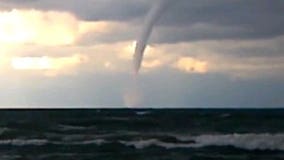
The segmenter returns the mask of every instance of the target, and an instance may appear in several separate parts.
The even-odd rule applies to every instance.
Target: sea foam
[[[141,149],[152,146],[156,146],[163,147],[167,149],[176,148],[198,148],[210,146],[231,146],[242,149],[253,150],[279,150],[284,151],[284,134],[252,134],[254,133],[248,134],[238,134],[213,135],[185,136],[176,136],[176,138],[182,141],[192,141],[192,143],[174,143],[164,142],[158,139],[153,139],[134,141],[119,141],[123,144],[129,146],[133,146],[138,149]]]

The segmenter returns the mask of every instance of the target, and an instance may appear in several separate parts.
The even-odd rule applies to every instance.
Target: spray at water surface
[[[131,81],[128,85],[128,87],[124,92],[123,96],[124,104],[127,107],[133,108],[140,107],[141,107],[143,98],[143,95],[139,83],[138,85],[139,81],[137,78],[136,80],[137,76],[132,76],[133,79]]]
[[[140,69],[143,58],[144,52],[147,45],[148,40],[152,32],[154,26],[168,5],[171,0],[159,0],[151,9],[145,19],[143,27],[140,35],[136,43],[133,59],[134,70],[134,74],[132,77],[132,83],[130,86],[130,88],[125,91],[123,99],[124,99],[124,102],[127,107],[138,107],[142,105],[141,102],[143,96],[142,91],[138,84],[138,76],[137,76]]]

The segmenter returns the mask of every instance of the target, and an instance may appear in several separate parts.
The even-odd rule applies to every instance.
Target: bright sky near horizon
[[[135,92],[129,90],[133,84],[130,73],[132,69],[132,57],[136,40],[142,28],[143,20],[155,2],[150,0],[63,0],[59,1],[51,0],[1,0],[0,5],[0,106],[125,106],[130,101],[139,99],[139,106],[156,107],[284,107],[284,28],[284,2],[280,0],[271,1],[265,0],[253,0],[249,2],[242,0],[229,1],[223,0],[210,1],[206,0],[177,0],[169,6],[156,25],[147,48]],[[131,99],[124,97],[129,94]]]

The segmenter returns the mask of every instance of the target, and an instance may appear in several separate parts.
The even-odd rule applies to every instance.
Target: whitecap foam
[[[229,113],[224,113],[219,116],[222,118],[226,118],[231,116],[231,114]]]
[[[2,128],[0,128],[0,135],[1,135],[5,132],[11,129],[4,127]]]
[[[46,144],[49,141],[45,139],[8,139],[6,140],[0,140],[0,145],[8,145],[21,146],[30,145],[34,145],[38,146]]]
[[[163,147],[167,149],[176,148],[198,148],[210,146],[231,146],[242,149],[253,150],[280,150],[284,151],[284,134],[256,134],[250,133],[252,134],[234,134],[214,135],[210,135],[188,136],[174,136],[178,139],[182,141],[193,141],[193,143],[170,143],[161,141],[157,139],[151,139],[135,141],[119,141],[123,144],[129,146],[133,146],[138,149],[141,149],[152,146],[156,146]]]
[[[67,125],[63,125],[62,124],[58,125],[59,128],[58,129],[62,131],[77,130],[83,130],[87,129],[87,127],[79,126]]]
[[[48,142],[51,144],[60,145],[89,145],[93,144],[98,145],[102,145],[106,143],[107,143],[109,142],[103,139],[87,139],[89,140],[77,139],[79,140],[65,141],[52,141]]]
[[[135,112],[136,114],[137,115],[142,115],[140,116],[145,115],[152,113],[149,111],[139,111]]]
[[[176,148],[184,148],[191,147],[191,144],[177,143],[168,143],[160,141],[157,139],[150,139],[146,140],[132,141],[118,141],[121,143],[127,146],[133,146],[137,149],[142,149],[152,146],[156,146],[163,147],[167,149]]]
[[[23,156],[17,155],[1,155],[0,158],[2,160],[10,160],[19,159]]]
[[[92,144],[101,145],[107,143],[107,141],[103,139],[92,139],[94,140],[89,140],[74,142],[73,142],[69,144],[78,145],[87,145]]]
[[[152,145],[154,145],[160,142],[156,139],[149,139],[147,140],[131,141],[119,141],[120,143],[125,145],[128,146],[133,146],[137,149],[142,149],[148,147]]]
[[[197,142],[193,145],[196,147],[211,146],[233,146],[239,148],[251,150],[257,150],[255,149],[262,150],[284,150],[284,134],[256,134],[250,133],[252,134],[237,134],[217,135],[203,135],[195,137],[194,136],[194,140]]]

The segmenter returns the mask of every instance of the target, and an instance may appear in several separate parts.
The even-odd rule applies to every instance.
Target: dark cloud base
[[[250,1],[242,0],[229,1],[223,0],[212,1],[206,0],[175,0],[170,6],[160,20],[158,25],[160,26],[157,30],[157,34],[162,35],[152,41],[160,43],[171,43],[183,41],[190,41],[214,39],[249,39],[270,38],[283,35],[284,31],[283,27],[284,23],[284,1],[280,0],[269,1],[265,0],[254,0]],[[140,24],[154,2],[146,0],[145,1],[121,0],[86,0],[82,1],[72,0],[53,1],[47,0],[6,0],[1,2],[3,8],[7,9],[16,8],[29,8],[47,10],[52,10],[67,11],[73,13],[78,17],[85,20],[102,21],[100,20],[109,21],[134,22]],[[202,28],[194,30],[190,29],[194,24],[209,24],[208,28],[204,31]],[[214,28],[210,28],[210,25],[228,28],[234,28],[231,30],[217,30]],[[159,30],[160,27],[170,27],[173,29],[164,31]],[[177,31],[182,30],[182,32]]]

